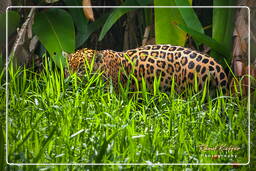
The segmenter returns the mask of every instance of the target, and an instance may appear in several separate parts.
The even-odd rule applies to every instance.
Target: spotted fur
[[[127,75],[132,72],[139,82],[142,82],[142,77],[146,81],[148,88],[152,88],[154,79],[160,77],[161,82],[160,84],[161,88],[167,91],[171,89],[173,77],[176,84],[176,90],[180,92],[185,89],[188,85],[194,85],[196,78],[200,90],[202,89],[207,79],[210,80],[211,84],[218,88],[222,89],[223,93],[227,93],[227,77],[221,65],[218,63],[211,57],[205,54],[186,48],[178,46],[167,45],[148,45],[138,48],[129,50],[122,52],[118,52],[110,50],[101,50],[101,51],[86,49],[82,49],[72,54],[68,55],[68,60],[71,70],[76,72],[83,73],[85,60],[86,58],[90,64],[95,55],[94,71],[99,70],[103,71],[104,76],[111,79],[116,87],[118,87],[118,73],[120,72],[121,83],[125,84]],[[135,87],[134,80],[132,82],[131,88]]]

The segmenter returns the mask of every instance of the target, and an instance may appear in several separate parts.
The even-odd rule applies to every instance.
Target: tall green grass
[[[242,99],[238,97],[221,96],[213,97],[207,95],[207,87],[201,92],[182,95],[177,94],[173,91],[165,93],[158,90],[157,81],[155,81],[153,91],[148,92],[144,81],[140,91],[133,92],[125,87],[117,94],[112,84],[104,82],[100,74],[94,73],[90,70],[81,78],[74,74],[65,79],[63,71],[53,67],[51,62],[46,61],[43,72],[37,74],[30,69],[24,67],[14,71],[10,65],[8,73],[9,74],[8,129],[8,162],[13,163],[144,163],[148,164],[155,163],[246,163],[248,154],[247,99]],[[200,151],[200,145],[211,147],[217,147],[222,145],[240,147],[239,151]],[[238,157],[225,157],[217,158],[204,156],[218,154],[236,155]],[[0,94],[3,94],[5,84],[1,84]],[[54,168],[61,170],[62,166]]]

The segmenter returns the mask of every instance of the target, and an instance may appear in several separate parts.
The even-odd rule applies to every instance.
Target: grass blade
[[[33,163],[37,163],[42,155],[42,154],[44,151],[44,150],[50,141],[53,137],[54,134],[57,129],[57,127],[56,127],[52,129],[50,133],[50,134],[47,139],[42,142],[41,148],[37,155],[36,156],[33,161]]]
[[[95,160],[96,163],[101,163],[102,159],[103,159],[104,155],[105,154],[107,149],[107,145],[111,142],[111,140],[117,136],[120,130],[116,130],[116,131],[109,136],[109,137],[104,140],[104,142],[101,147],[100,151]]]
[[[5,137],[3,133],[2,125],[0,125],[0,157],[1,155],[0,160],[0,170],[5,170],[3,169],[5,165],[5,160],[3,159],[5,159],[4,155],[5,157],[4,151],[5,147],[4,149],[5,140],[4,139]]]

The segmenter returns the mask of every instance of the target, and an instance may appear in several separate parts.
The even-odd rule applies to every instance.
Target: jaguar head
[[[68,76],[70,71],[71,73],[77,72],[79,76],[81,76],[86,73],[85,72],[86,69],[90,69],[95,72],[95,71],[99,69],[101,61],[102,61],[103,54],[99,51],[85,48],[70,54],[69,54],[63,51],[62,54],[67,60],[68,66],[65,70],[65,76]]]

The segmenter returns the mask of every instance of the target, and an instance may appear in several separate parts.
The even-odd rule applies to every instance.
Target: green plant
[[[62,51],[64,51],[69,53],[74,52],[75,48],[75,33],[73,21],[71,17],[65,10],[59,9],[48,9],[46,10],[36,14],[35,18],[35,22],[33,26],[33,30],[36,35],[38,35],[39,39],[47,50],[55,63],[59,68],[61,64],[62,66],[66,66],[65,60],[62,56]]]
[[[229,8],[213,8],[212,37],[205,34],[203,27],[191,5],[191,8],[155,8],[155,29],[156,43],[169,43],[175,45],[179,45],[184,46],[186,39],[186,33],[192,36],[196,43],[197,47],[201,43],[205,44],[211,48],[211,55],[219,61],[222,65],[226,65],[224,59],[229,63],[231,62],[232,40],[232,34],[234,27],[234,15],[235,9]],[[155,5],[172,6],[189,6],[192,1],[184,0],[179,0],[171,2],[164,2],[155,0]],[[232,6],[237,2],[230,0],[226,1],[218,0],[214,0],[214,6]]]
[[[8,15],[8,36],[10,36],[14,31],[15,33],[15,31],[18,26],[20,20],[20,16],[18,12],[14,11],[10,11],[7,13]],[[6,24],[5,26],[6,21],[6,13],[2,14],[0,14],[0,24],[1,22],[0,27],[0,46],[4,44],[5,44]]]
[[[129,12],[136,9],[132,8],[118,8],[116,9],[115,9],[110,13],[101,30],[100,36],[99,37],[99,41],[101,41],[104,37],[106,34],[110,29],[116,22],[120,17]],[[151,3],[151,0],[145,0],[141,1],[137,0],[127,0],[122,4],[120,5],[125,6],[138,6],[147,5]]]
[[[175,23],[182,24],[186,22],[196,21],[194,20],[190,20],[187,15],[188,13],[194,19],[192,14],[191,14],[191,10],[187,11],[185,10],[187,9],[169,8],[154,8],[155,15],[154,19],[155,23],[155,29],[156,43],[159,44],[170,44],[183,46],[185,45],[186,37],[186,33],[183,31],[178,29],[175,25]],[[191,4],[192,0],[190,0],[190,2],[187,1],[188,4],[187,4],[183,1],[167,1],[155,0],[154,3],[155,6],[169,6],[184,5],[183,2],[186,5],[190,4]]]
[[[20,21],[20,15],[15,11],[8,11],[8,13],[7,13],[0,14],[0,71],[1,73],[4,67],[4,61],[6,60],[3,60],[2,48],[5,44],[6,36],[6,14],[8,15],[8,37],[12,35],[15,31],[18,26],[18,25]]]
[[[206,95],[208,86],[202,92],[179,95],[172,90],[170,94],[158,91],[159,81],[155,80],[153,92],[147,91],[144,83],[141,90],[130,92],[129,88],[123,88],[121,94],[116,94],[111,83],[107,85],[103,82],[100,73],[92,73],[89,69],[83,78],[84,82],[75,74],[65,79],[63,71],[53,67],[51,61],[45,61],[45,69],[40,75],[26,68],[22,68],[16,71],[9,68],[10,81],[9,88],[9,107],[8,138],[9,142],[8,146],[9,162],[21,163],[25,162],[67,163],[67,162],[84,163],[98,162],[103,163],[178,163],[184,161],[192,163],[199,162],[209,163],[230,162],[247,162],[247,119],[243,114],[247,112],[246,99],[242,100],[237,97],[218,96],[214,98]],[[207,152],[200,151],[200,145],[206,145],[210,147],[224,144],[228,146],[233,145],[242,149],[231,153],[239,156],[235,158],[225,158],[213,159],[203,155]],[[219,153],[224,155],[226,152],[212,151],[209,155]]]
[[[225,59],[226,59],[228,63],[230,63],[232,58],[232,49],[233,45],[232,40],[233,31],[234,31],[235,8],[225,8],[221,7],[223,8],[214,8],[213,11],[213,21],[212,34],[212,38],[218,42],[218,43],[229,53],[225,55]],[[237,1],[235,0],[229,0],[225,1],[219,0],[214,0],[213,3],[214,6],[235,6]],[[214,56],[220,55],[218,51],[213,51],[210,53]]]
[[[142,81],[141,90],[131,92],[128,85],[121,88],[121,93],[116,93],[111,82],[107,84],[102,80],[101,73],[92,73],[92,65],[82,78],[73,73],[69,78],[64,78],[63,68],[64,64],[60,62],[56,62],[56,58],[62,58],[58,55],[54,56],[55,50],[59,53],[63,50],[69,52],[83,45],[91,34],[102,26],[100,40],[107,34],[115,23],[131,9],[121,10],[115,10],[100,17],[93,24],[83,19],[81,12],[71,10],[66,11],[61,10],[38,12],[34,30],[45,47],[53,58],[49,60],[44,53],[44,70],[40,73],[36,73],[31,69],[24,67],[14,70],[11,64],[8,71],[9,80],[8,89],[9,93],[8,110],[8,161],[16,163],[32,162],[41,163],[128,163],[145,163],[149,166],[133,166],[107,167],[106,170],[111,169],[177,169],[177,167],[155,166],[151,163],[179,163],[185,161],[191,163],[201,162],[206,163],[222,163],[247,162],[248,144],[247,112],[247,100],[239,97],[229,97],[220,95],[215,98],[207,95],[209,89],[206,85],[202,91],[198,92],[196,87],[183,94],[175,94],[173,80],[171,92],[163,92],[159,91],[160,80],[155,80],[153,91],[147,91],[145,81]],[[179,39],[178,43],[184,44],[186,39],[185,32],[191,35],[198,45],[202,42],[224,56],[228,56],[227,48],[220,48],[223,43],[206,36],[202,29],[193,9],[184,10],[180,8],[175,10],[179,15],[180,22],[176,22],[177,26],[171,25],[177,32],[177,38],[174,33],[172,38],[162,36],[167,33],[160,33],[161,26],[157,24],[156,31],[157,40],[173,44],[171,39]],[[232,152],[216,151],[204,152],[200,149],[200,145],[206,145],[210,147],[222,145],[241,147],[239,151]],[[46,34],[41,29],[52,25],[45,21],[50,16],[55,21],[53,14],[60,13],[67,21],[63,23],[53,22],[51,32]],[[0,112],[5,110],[5,83],[0,81]],[[179,169],[203,169],[210,170],[217,169],[213,166],[180,166]],[[220,158],[204,157],[205,154],[211,155],[220,154],[235,154],[238,158]],[[151,22],[153,11],[144,11],[146,27]],[[24,166],[16,169],[33,170],[50,168],[43,166]],[[69,34],[65,35],[65,39],[71,38],[69,43],[65,40],[63,33],[59,33],[67,23]],[[5,132],[0,132],[0,147],[3,147]],[[91,169],[91,167],[71,166],[67,169]],[[51,170],[64,170],[65,166],[52,166]],[[233,169],[229,166],[220,166],[219,169]],[[155,20],[160,17],[157,13],[162,11],[155,10]],[[255,121],[255,109],[252,105],[253,120]],[[138,82],[131,73],[128,83],[133,79]],[[186,3],[188,1],[175,1],[175,3]],[[140,1],[131,1],[135,3],[145,3]],[[55,61],[59,68],[53,67]],[[56,45],[57,39],[63,40]],[[196,27],[191,27],[191,23],[195,23]],[[168,17],[163,20],[169,20],[168,15],[163,15]],[[2,80],[3,74],[0,74],[0,80]],[[2,168],[3,159],[0,162]],[[48,40],[52,40],[49,44]]]

